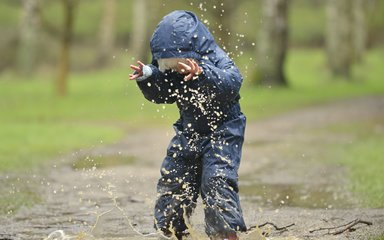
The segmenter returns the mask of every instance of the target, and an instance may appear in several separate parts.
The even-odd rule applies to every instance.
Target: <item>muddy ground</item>
[[[270,221],[279,226],[284,226],[294,223],[287,231],[278,231],[273,228],[264,227],[247,235],[241,235],[242,239],[262,239],[260,232],[269,232],[269,239],[367,239],[384,235],[384,209],[363,209],[359,199],[348,190],[347,170],[333,161],[327,161],[327,148],[342,146],[356,139],[353,133],[342,133],[332,130],[332,125],[357,122],[370,122],[375,124],[376,131],[384,131],[384,97],[365,97],[312,107],[256,122],[248,122],[242,162],[240,170],[240,193],[244,215],[249,227]],[[172,127],[161,129],[151,129],[134,132],[117,144],[99,146],[91,149],[81,150],[55,160],[53,165],[26,176],[17,176],[20,182],[31,185],[40,195],[42,202],[31,207],[25,207],[14,213],[0,217],[0,239],[158,239],[153,228],[152,210],[155,198],[155,188],[159,173],[159,168],[169,141],[173,135]],[[330,235],[325,231],[310,232],[310,230],[341,225],[358,218],[372,222],[372,226],[361,224],[355,226],[356,231],[344,233],[336,236]],[[192,239],[205,239],[202,206],[200,202],[192,219]],[[96,168],[90,167],[95,159],[109,159],[126,160],[127,164]],[[88,164],[72,166],[79,159]]]

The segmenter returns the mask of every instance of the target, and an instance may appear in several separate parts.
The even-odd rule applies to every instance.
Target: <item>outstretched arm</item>
[[[134,70],[134,73],[130,74],[129,77],[132,80],[136,80],[136,81],[144,96],[148,100],[155,103],[172,103],[176,101],[176,96],[172,94],[174,93],[174,88],[169,80],[166,79],[166,75],[157,68],[157,64],[154,60],[151,64],[146,65],[139,60],[137,66],[133,65],[129,66]]]

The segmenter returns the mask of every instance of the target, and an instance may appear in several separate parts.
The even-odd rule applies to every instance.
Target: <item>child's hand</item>
[[[133,74],[129,74],[129,79],[131,80],[135,80],[140,77],[143,76],[143,67],[146,65],[140,61],[137,61],[138,65],[139,66],[131,65],[130,66],[135,72]]]
[[[203,71],[203,70],[198,64],[196,61],[190,59],[186,59],[188,65],[184,63],[180,62],[178,62],[178,63],[181,73],[186,75],[184,78],[185,81],[188,81],[192,79],[196,79],[198,75],[200,75]]]

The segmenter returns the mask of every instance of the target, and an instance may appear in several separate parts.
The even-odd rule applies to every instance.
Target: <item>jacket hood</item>
[[[164,17],[157,26],[151,38],[150,44],[153,60],[157,60],[163,58],[192,58],[197,60],[201,60],[203,56],[207,55],[213,52],[217,46],[212,35],[206,27],[197,17],[194,13],[186,11],[178,10],[179,11],[174,11]]]

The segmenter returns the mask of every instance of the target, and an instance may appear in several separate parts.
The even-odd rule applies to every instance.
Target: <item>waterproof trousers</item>
[[[226,122],[210,134],[203,136],[184,136],[177,122],[174,126],[176,133],[169,145],[166,156],[161,167],[161,177],[158,182],[157,189],[158,196],[155,206],[155,227],[167,234],[181,235],[187,228],[188,219],[196,205],[197,197],[201,194],[204,206],[206,233],[210,236],[224,236],[239,231],[246,231],[246,226],[243,219],[238,193],[238,169],[240,163],[246,120],[242,114],[236,118]]]

